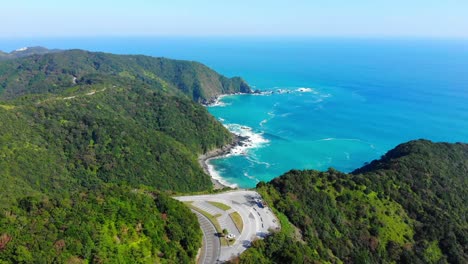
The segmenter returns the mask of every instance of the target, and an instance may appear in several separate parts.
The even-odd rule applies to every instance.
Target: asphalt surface
[[[191,210],[196,214],[202,230],[203,234],[203,248],[201,254],[199,258],[199,263],[207,264],[218,263],[220,252],[220,240],[218,236],[217,238],[217,233],[215,228],[208,218],[199,213],[194,210]]]
[[[186,196],[174,197],[181,201],[192,201],[192,205],[212,215],[222,215],[217,218],[221,228],[226,228],[231,233],[236,234],[236,240],[234,244],[220,247],[220,251],[218,260],[222,262],[227,261],[239,255],[249,247],[254,239],[258,238],[263,239],[270,231],[270,229],[276,229],[280,228],[279,223],[277,219],[269,208],[261,205],[258,201],[261,197],[256,191],[237,190],[218,194],[208,195]],[[243,222],[243,230],[239,233],[237,229],[233,228],[234,224],[228,215],[235,211],[241,215]],[[220,202],[231,207],[231,209],[226,211],[220,209],[208,203],[208,201]],[[208,238],[212,238],[209,232],[217,232],[214,230],[206,232]],[[199,263],[217,263],[215,262],[209,262],[204,262]],[[202,222],[199,223],[203,226]]]

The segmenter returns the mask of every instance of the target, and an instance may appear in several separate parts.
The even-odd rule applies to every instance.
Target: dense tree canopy
[[[251,92],[250,88],[240,77],[228,78],[219,74],[202,64],[196,62],[175,60],[138,55],[116,55],[104,53],[96,53],[79,50],[71,50],[44,54],[37,54],[21,58],[4,61],[0,63],[0,98],[9,99],[27,94],[62,93],[64,87],[72,87],[76,84],[89,82],[88,76],[98,74],[116,77],[121,77],[142,82],[150,86],[155,86],[167,92],[177,94],[183,94],[198,102],[204,102],[222,94],[241,92]]]
[[[147,193],[120,186],[112,185],[83,190],[61,198],[52,198],[46,195],[38,196],[26,196],[11,205],[0,214],[0,263],[153,263],[157,262],[168,263],[188,263],[193,261],[200,247],[202,234],[195,216],[181,203],[160,194],[153,197]]]
[[[283,220],[283,231],[257,243],[237,260],[242,263],[313,263],[317,262],[374,263],[466,263],[468,259],[467,251],[468,227],[466,218],[468,199],[468,144],[456,144],[434,143],[424,140],[420,140],[403,144],[390,151],[380,159],[350,174],[344,174],[332,169],[326,172],[293,170],[269,183],[261,183],[256,187]],[[288,221],[295,225],[299,230],[288,227]]]
[[[232,141],[232,135],[199,104],[221,93],[250,92],[250,88],[239,78],[229,79],[198,63],[139,56],[122,56],[76,50],[50,53],[40,48],[39,54],[19,56],[1,54],[0,73],[0,263],[193,263],[201,242],[201,232],[195,216],[182,204],[168,197],[165,192],[186,192],[211,190],[211,182],[197,162],[197,155]],[[349,174],[330,169],[326,172],[293,170],[268,183],[261,183],[256,187],[281,220],[282,230],[263,240],[254,241],[253,246],[234,262],[250,263],[468,263],[468,226],[466,216],[468,209],[468,145],[437,143],[420,140],[400,145],[381,158]]]
[[[137,56],[121,56],[77,50],[30,56],[0,62],[0,188],[0,262],[11,263],[184,263],[193,262],[201,244],[201,232],[196,217],[182,204],[166,196],[163,191],[178,192],[205,191],[212,189],[211,181],[198,164],[197,155],[224,145],[232,140],[231,134],[200,105],[194,102],[226,92],[238,92],[245,83],[239,79],[228,79],[197,63]]]

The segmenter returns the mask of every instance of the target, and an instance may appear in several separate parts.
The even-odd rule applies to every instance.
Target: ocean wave
[[[264,119],[258,124],[262,127],[271,120],[276,117],[276,114],[272,111],[271,111],[267,113],[269,116],[269,118]]]
[[[319,94],[320,93],[315,90],[316,89],[311,88],[301,87],[295,90],[296,92],[307,93]]]
[[[248,178],[255,181],[255,182],[259,183],[260,181],[256,178],[255,177],[250,175],[246,172],[245,171],[243,175]]]
[[[375,146],[371,143],[360,139],[354,138],[323,138],[315,141],[353,141],[361,143],[365,145],[368,145],[370,149],[375,149]],[[347,157],[348,160],[349,158],[349,153],[344,152]]]
[[[263,165],[267,168],[268,168],[272,165],[271,164],[267,162],[259,161],[258,159],[251,157],[246,157],[246,159],[252,163],[259,165]]]
[[[288,94],[292,92],[291,90],[285,89],[277,89],[276,92],[278,94]]]
[[[270,142],[263,137],[263,133],[258,133],[254,132],[252,128],[245,126],[237,124],[225,124],[224,126],[230,131],[240,137],[245,138],[240,144],[232,148],[228,154],[223,157],[239,156],[242,155],[246,157],[251,162],[259,164],[263,164],[269,168],[270,164],[255,160],[255,159],[248,156],[249,150],[259,148]],[[208,171],[212,178],[218,181],[222,184],[229,187],[233,188],[237,188],[239,186],[237,184],[233,184],[227,181],[220,174],[215,168],[210,161],[211,160],[220,158],[222,157],[217,157],[207,161],[207,167]],[[248,175],[243,175],[253,180],[259,181],[253,177]]]
[[[241,137],[246,138],[240,144],[231,149],[230,153],[226,156],[239,155],[248,155],[249,150],[259,148],[270,142],[263,137],[263,133],[258,133],[254,132],[252,128],[245,126],[237,124],[226,124],[225,126],[228,130],[237,135]]]
[[[325,139],[320,139],[315,141],[355,141],[362,142],[366,143],[365,142],[359,139],[347,138],[323,138]]]
[[[233,184],[226,181],[219,173],[209,161],[206,163],[209,174],[212,178],[216,180],[223,185],[233,188],[237,188],[238,186],[237,184]]]
[[[226,103],[222,101],[223,98],[227,96],[228,95],[221,95],[217,97],[214,102],[213,102],[206,106],[211,107],[223,107],[231,105],[230,103]]]
[[[307,93],[308,93],[319,96],[323,98],[326,98],[331,96],[331,94],[322,94],[314,88],[306,87],[293,88],[293,87],[286,88],[282,87],[274,87],[272,88],[254,93],[253,95],[267,96],[272,95],[294,94],[300,93],[298,94]]]

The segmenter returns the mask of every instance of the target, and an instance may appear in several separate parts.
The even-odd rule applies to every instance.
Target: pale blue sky
[[[6,0],[1,4],[0,29],[0,37],[50,37],[73,36],[156,36],[160,35],[181,36],[278,36],[286,35],[305,36],[384,37],[459,37],[468,38],[468,0],[289,0],[285,1],[269,0],[237,0],[233,1],[211,0],[171,0],[167,1],[155,0],[81,0],[77,1],[57,0]]]

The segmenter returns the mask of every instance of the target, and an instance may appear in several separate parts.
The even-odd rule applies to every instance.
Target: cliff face
[[[250,93],[251,89],[245,81],[238,77],[228,78],[217,73],[203,64],[190,61],[173,60],[164,58],[157,58],[139,55],[116,55],[104,53],[96,53],[79,50],[64,51],[42,54],[34,54],[30,56],[5,60],[0,63],[0,99],[12,99],[27,94],[59,93],[75,85],[87,82],[99,82],[98,76],[115,76],[145,83],[155,88],[163,83],[162,90],[171,94],[183,94],[197,102],[205,103],[222,94],[237,93]]]

